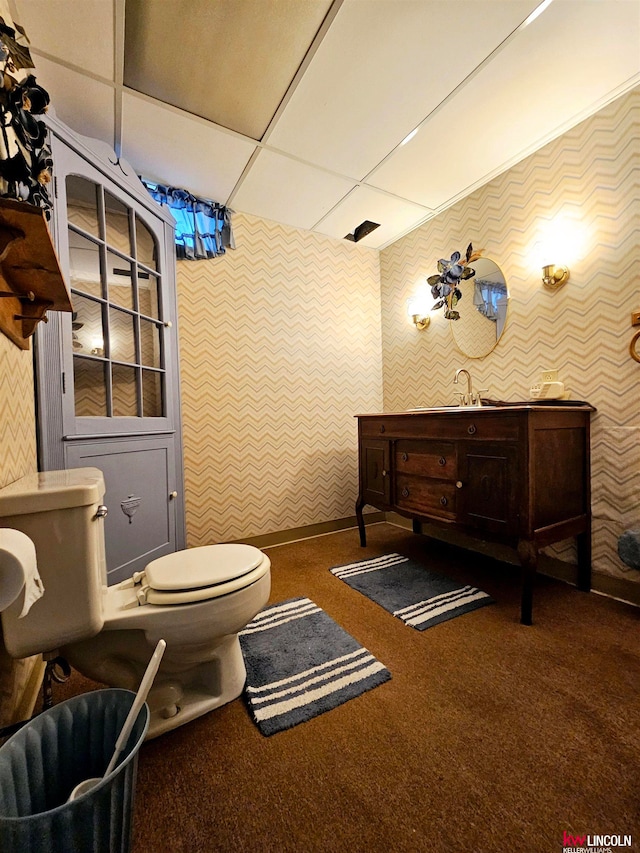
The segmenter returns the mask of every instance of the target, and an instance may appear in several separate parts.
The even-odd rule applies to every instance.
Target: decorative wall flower
[[[46,112],[49,102],[49,95],[37,82],[31,71],[34,67],[31,57],[25,32],[19,25],[7,22],[0,15],[0,107],[0,196],[34,204],[44,209],[46,217],[49,218],[52,202],[47,190],[47,184],[51,181],[52,161],[51,152],[47,142],[47,129],[44,123],[34,117]]]
[[[437,300],[431,310],[436,310],[444,306],[444,315],[447,320],[458,320],[460,315],[456,308],[457,303],[463,297],[459,286],[460,281],[468,279],[475,275],[475,270],[468,265],[482,256],[482,250],[474,252],[471,242],[467,248],[464,261],[460,252],[456,251],[452,254],[450,260],[444,259],[438,259],[438,274],[427,278],[427,282],[431,287],[432,297]]]

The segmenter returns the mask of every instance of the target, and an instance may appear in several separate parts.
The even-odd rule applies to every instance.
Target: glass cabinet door
[[[163,271],[160,261],[159,236],[134,206],[117,198],[99,183],[83,175],[67,174],[65,180],[68,262],[70,284],[74,309],[72,320],[73,412],[74,418],[93,419],[93,423],[81,425],[81,432],[91,432],[106,425],[95,424],[95,419],[163,419],[167,417],[166,395],[167,373],[165,346],[166,330],[172,326],[163,314]],[[121,425],[128,431],[141,429],[140,422]]]
[[[154,203],[129,166],[127,171],[96,142],[95,151],[63,125],[52,137],[55,187],[54,240],[71,293],[73,314],[53,312],[49,322],[36,332],[35,340],[39,467],[46,470],[94,466],[103,472],[106,491],[105,543],[109,583],[117,582],[143,569],[151,560],[185,547],[185,533],[176,313],[174,232],[170,217]]]

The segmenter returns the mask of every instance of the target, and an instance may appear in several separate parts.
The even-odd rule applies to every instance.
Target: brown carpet
[[[640,851],[640,799],[638,795],[640,744],[640,610],[541,576],[534,597],[534,626],[520,626],[518,569],[383,524],[368,527],[368,547],[361,550],[356,529],[267,550],[272,561],[272,602],[307,595],[392,671],[392,680],[307,723],[265,739],[257,730],[241,699],[144,745],[140,750],[133,853],[422,853],[504,853],[561,853],[563,834],[633,834],[633,851]],[[495,598],[497,603],[418,633],[331,575],[328,567],[397,550],[463,582],[474,583]],[[96,686],[75,672],[68,683],[56,688],[56,702]]]

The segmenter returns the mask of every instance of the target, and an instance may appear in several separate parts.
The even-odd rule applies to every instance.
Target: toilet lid
[[[188,549],[169,554],[150,562],[145,568],[146,580],[150,587],[158,591],[190,590],[222,584],[247,574],[260,565],[264,555],[260,550],[252,546],[241,544],[219,544]]]
[[[254,583],[270,571],[270,562],[269,558],[255,547],[241,544],[224,544],[209,546],[203,546],[173,553],[151,562],[139,576],[134,576],[134,581],[141,584],[136,595],[140,604],[164,605],[187,604],[219,597],[245,588]]]

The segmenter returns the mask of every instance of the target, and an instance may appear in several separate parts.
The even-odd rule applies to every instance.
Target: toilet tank
[[[0,527],[17,529],[29,536],[35,545],[38,570],[45,591],[23,618],[19,617],[24,601],[23,591],[1,614],[5,645],[11,657],[20,658],[57,649],[62,646],[98,634],[104,625],[102,601],[107,582],[104,540],[104,519],[95,514],[104,497],[105,486],[102,472],[96,468],[81,468],[61,471],[50,471],[27,475],[0,490]]]

